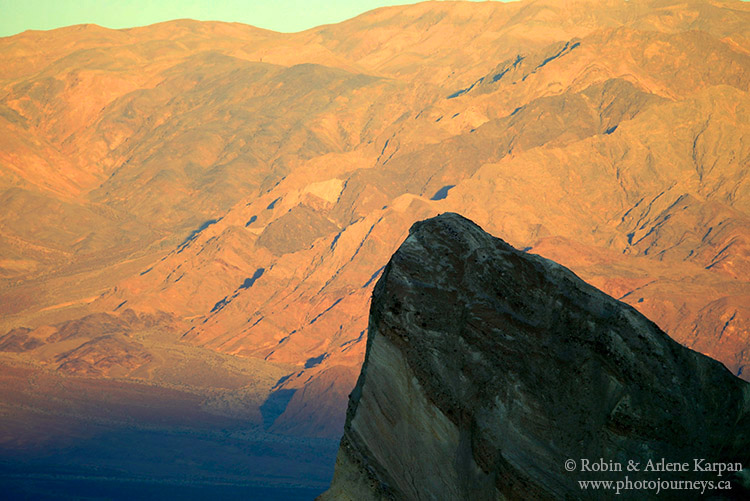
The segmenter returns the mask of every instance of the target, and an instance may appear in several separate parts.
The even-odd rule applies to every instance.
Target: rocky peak
[[[727,480],[731,476],[695,471],[695,459],[747,467],[750,463],[750,387],[718,362],[679,345],[637,311],[590,286],[567,269],[547,259],[519,251],[459,215],[448,213],[412,225],[409,235],[387,265],[374,290],[371,305],[366,359],[350,401],[333,484],[321,499],[560,499],[610,497],[611,493],[581,491],[579,479],[625,480],[626,471],[607,474],[580,471],[584,461],[626,465],[631,460],[644,465],[648,462],[689,463],[690,471],[674,473],[630,472],[630,480]],[[655,498],[656,490],[623,491],[623,498]],[[734,475],[733,489],[719,494],[743,495]],[[573,459],[577,471],[566,471],[567,459]],[[685,495],[685,491],[670,491],[667,495]]]

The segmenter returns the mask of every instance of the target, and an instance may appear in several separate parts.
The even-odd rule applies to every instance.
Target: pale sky
[[[319,25],[340,22],[372,9],[384,6],[414,3],[408,0],[395,1],[383,0],[0,0],[0,37],[12,35],[30,29],[45,30],[77,24],[91,23],[110,28],[126,28],[146,25],[169,20],[185,18],[200,20],[213,20],[244,23],[276,31],[291,32],[299,31]]]

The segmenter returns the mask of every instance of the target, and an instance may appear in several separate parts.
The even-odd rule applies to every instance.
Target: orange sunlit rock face
[[[201,402],[201,412],[237,418],[270,432],[337,438],[343,426],[347,394],[354,385],[366,349],[369,296],[385,264],[416,221],[447,211],[459,212],[511,244],[562,263],[590,283],[641,311],[677,341],[722,361],[735,375],[750,377],[750,177],[750,39],[750,5],[736,1],[611,0],[566,2],[526,1],[507,3],[430,2],[376,10],[345,22],[285,35],[236,24],[177,21],[124,31],[87,25],[0,38],[0,362],[5,366],[32,367],[54,377],[114,379],[187,392]]]

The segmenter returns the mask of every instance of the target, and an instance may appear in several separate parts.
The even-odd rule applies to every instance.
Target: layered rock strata
[[[615,490],[584,490],[579,480],[646,481],[730,481],[729,489],[711,491],[663,489],[658,498],[714,495],[721,499],[748,495],[740,479],[748,472],[703,471],[705,464],[724,464],[730,470],[750,466],[750,387],[718,362],[679,345],[635,309],[604,294],[558,264],[538,256],[518,251],[458,214],[448,213],[414,224],[407,239],[394,254],[375,287],[371,304],[366,359],[350,401],[333,484],[320,499],[611,499]],[[617,497],[637,499],[657,498],[657,490],[633,483]],[[659,472],[659,464],[685,465],[682,472]],[[638,462],[637,472],[626,469]]]

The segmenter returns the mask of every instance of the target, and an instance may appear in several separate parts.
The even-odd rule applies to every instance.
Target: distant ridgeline
[[[46,475],[52,493],[63,456],[71,477],[142,479],[156,464],[170,486],[189,480],[322,491],[330,484],[336,447],[344,428],[348,400],[365,357],[370,301],[376,284],[413,224],[446,212],[461,213],[514,247],[556,261],[601,291],[637,309],[679,344],[721,361],[731,373],[750,380],[750,3],[736,0],[523,0],[510,2],[423,2],[374,10],[343,22],[294,33],[277,33],[237,23],[179,20],[119,31],[88,24],[0,38],[0,377],[0,430],[0,481]],[[473,301],[485,308],[457,318],[459,283],[430,319],[407,311],[408,324],[432,333],[464,324],[468,336],[485,313],[533,337],[560,328],[559,338],[478,350],[512,331],[461,341],[453,358],[425,346],[420,365],[399,338],[384,328],[371,333],[377,348],[407,359],[430,409],[448,419],[435,435],[458,440],[461,465],[477,465],[455,474],[480,487],[514,483],[513,491],[578,493],[557,459],[564,457],[622,462],[636,443],[674,463],[701,449],[707,461],[730,459],[732,443],[714,458],[724,421],[705,425],[706,435],[676,412],[670,423],[658,409],[670,406],[686,416],[715,408],[703,401],[705,378],[723,378],[683,353],[622,305],[601,311],[583,325],[574,322],[589,315],[576,298],[557,297],[570,316],[549,320],[557,299],[535,313],[531,297],[490,289]],[[472,398],[495,400],[487,416],[502,414],[514,428],[486,436]],[[433,365],[460,372],[468,388],[428,386]],[[570,369],[582,383],[531,399],[530,385],[570,380]],[[113,451],[146,443],[145,436],[166,447],[148,447],[134,465]],[[542,301],[550,292],[533,285],[553,280],[542,272],[518,279]],[[690,447],[654,438],[659,425],[691,441]],[[716,402],[730,404],[735,383],[717,381]],[[582,444],[601,444],[590,452],[551,430],[577,430]],[[583,337],[563,347],[566,317]],[[346,434],[361,454],[373,444],[356,440],[357,420]],[[701,402],[686,407],[680,396],[690,384]],[[622,314],[639,326],[634,341],[625,334]],[[539,260],[508,251],[506,258],[539,267]],[[583,420],[552,422],[548,409]],[[435,281],[457,262],[432,269]],[[510,372],[494,373],[495,362],[507,364]],[[663,388],[675,370],[675,392]],[[599,437],[580,435],[591,424]],[[438,449],[422,455],[445,460]],[[499,448],[502,436],[516,441]]]

